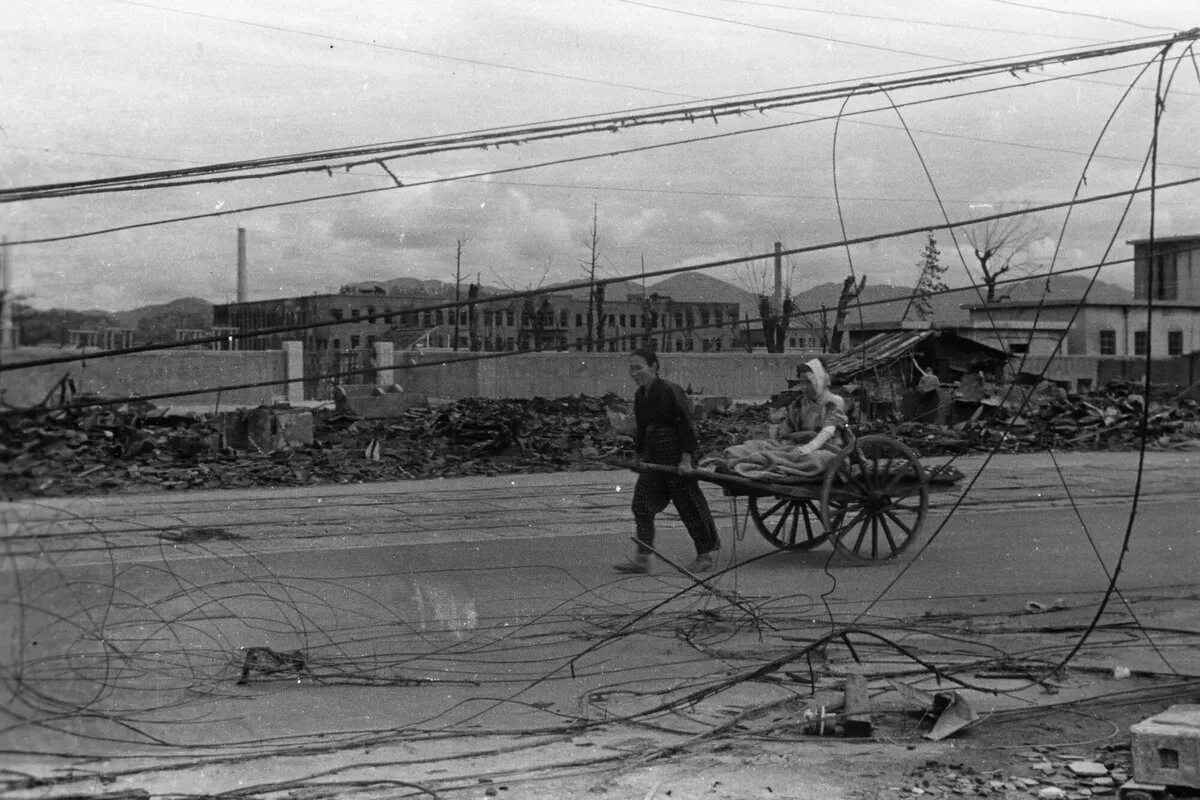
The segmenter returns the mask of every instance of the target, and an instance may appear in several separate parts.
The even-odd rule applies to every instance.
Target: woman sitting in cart
[[[845,400],[829,390],[830,378],[822,361],[815,358],[797,367],[798,377],[796,384],[802,394],[786,408],[786,414],[780,425],[778,439],[801,443],[797,450],[799,454],[811,456],[823,466],[830,461],[846,444],[844,430],[848,423]]]
[[[798,380],[793,383],[801,390],[800,396],[788,406],[772,413],[771,439],[755,439],[725,448],[720,454],[706,459],[700,466],[720,472],[731,472],[752,480],[766,482],[804,482],[822,478],[826,469],[846,444],[845,427],[848,423],[844,399],[829,390],[829,376],[823,363],[816,358],[798,367]]]

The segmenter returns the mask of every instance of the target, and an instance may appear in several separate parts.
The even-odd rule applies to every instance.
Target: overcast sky
[[[578,0],[420,0],[385,2],[181,0],[6,0],[0,24],[0,183],[13,188],[460,132],[833,82],[854,84],[896,73],[1155,37],[1200,25],[1194,2],[935,0],[921,4],[856,0]],[[463,276],[512,289],[584,277],[585,235],[597,210],[604,277],[679,266],[769,251],[776,240],[795,248],[854,238],[939,223],[935,189],[950,217],[1070,199],[1094,144],[1099,155],[1087,172],[1085,195],[1132,188],[1150,141],[1155,69],[1148,70],[1121,105],[1122,96],[1154,53],[1143,52],[893,94],[899,114],[880,97],[850,99],[846,111],[882,110],[846,118],[834,134],[840,101],[724,120],[592,134],[566,140],[389,162],[404,182],[437,179],[668,142],[675,146],[593,160],[12,248],[16,291],[34,305],[120,310],[191,295],[222,303],[234,299],[237,226],[248,230],[251,300],[333,291],[346,282],[407,276],[454,280],[455,241],[463,238]],[[0,205],[0,233],[13,242],[392,185],[384,170],[369,165],[350,172],[88,197],[30,201]],[[923,238],[912,236],[790,259],[794,291],[858,272],[874,283],[912,284]],[[1174,74],[1160,136],[1160,181],[1200,175],[1200,70],[1189,56]],[[1130,256],[1124,240],[1147,235],[1149,200],[1141,198],[1122,225],[1120,202],[1077,207],[1061,240],[1059,268],[1097,261],[1116,235],[1115,259]],[[1157,234],[1200,233],[1200,192],[1191,187],[1158,193]],[[1039,257],[1052,253],[1064,215],[1046,213]],[[750,285],[757,271],[721,269],[709,274]],[[1113,268],[1104,279],[1130,286],[1130,269]],[[953,284],[965,282],[962,263],[946,256]],[[843,216],[834,202],[835,169]],[[715,133],[738,135],[689,143]]]

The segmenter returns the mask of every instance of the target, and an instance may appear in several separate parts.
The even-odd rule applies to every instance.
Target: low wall
[[[285,380],[287,367],[285,351],[242,351],[166,350],[0,371],[0,399],[10,406],[27,407],[40,403],[63,377],[69,374],[78,392],[120,397],[150,395],[184,391],[190,394],[154,401],[157,405],[208,407],[254,406],[282,399],[288,395],[283,383],[258,388],[209,391],[212,387]],[[56,348],[23,348],[3,354],[3,367],[26,361],[71,355],[73,351]]]
[[[629,353],[532,352],[519,354],[439,353],[397,353],[394,380],[407,391],[437,398],[458,398],[468,396],[499,398],[559,397],[583,394],[597,397],[610,392],[631,398],[636,387],[628,375]],[[720,353],[662,353],[660,375],[700,394],[724,395],[734,399],[764,399],[785,389],[798,364],[811,355],[728,352]]]

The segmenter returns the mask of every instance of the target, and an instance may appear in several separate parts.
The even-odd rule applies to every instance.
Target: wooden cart
[[[874,434],[857,438],[840,451],[821,476],[802,483],[764,483],[733,473],[694,469],[691,474],[699,480],[720,485],[728,496],[748,498],[748,513],[760,534],[778,548],[788,550],[805,550],[830,540],[835,548],[850,559],[866,563],[885,561],[900,555],[919,538],[926,519],[931,491],[946,490],[963,477],[961,472],[948,466],[931,469],[923,467],[916,452],[891,436]],[[678,473],[678,468],[644,464],[639,469]]]

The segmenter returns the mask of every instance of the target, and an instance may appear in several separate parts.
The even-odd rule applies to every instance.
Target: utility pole
[[[461,258],[464,240],[457,240],[456,255],[456,271],[455,294],[454,321],[454,333],[453,350],[457,352],[459,344],[460,322],[460,301],[461,297],[460,293],[461,279]]]

